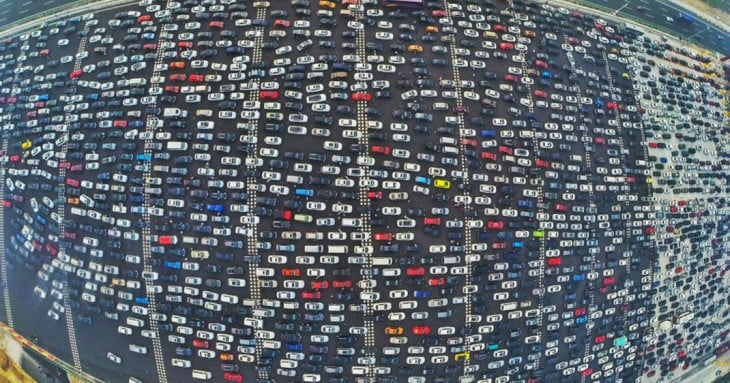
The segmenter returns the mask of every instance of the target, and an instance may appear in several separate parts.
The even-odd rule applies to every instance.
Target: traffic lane
[[[72,360],[64,314],[60,313],[60,318],[57,322],[48,317],[46,313],[51,307],[52,297],[50,293],[50,285],[45,288],[47,295],[45,300],[41,300],[39,296],[33,293],[33,289],[28,289],[28,281],[36,279],[35,270],[30,270],[16,262],[21,260],[16,255],[8,258],[8,272],[8,283],[5,287],[10,295],[10,302],[25,302],[25,304],[13,304],[14,330],[31,340],[37,337],[37,344],[63,360]]]
[[[709,48],[722,53],[726,55],[730,53],[730,42],[728,39],[728,33],[715,26],[714,24],[706,22],[694,14],[695,22],[691,24],[676,20],[679,12],[692,15],[693,14],[685,9],[680,9],[674,4],[669,4],[655,0],[654,3],[661,4],[657,7],[653,7],[644,1],[621,2],[614,0],[609,0],[609,8],[620,9],[619,14],[623,13],[639,19],[645,20],[649,25],[653,24],[662,26],[668,30],[681,32],[682,34],[675,36],[681,39],[698,34],[691,39]],[[602,3],[593,3],[602,6],[607,6]],[[637,9],[637,6],[643,6],[641,10]],[[668,17],[674,21],[668,21]],[[628,6],[622,7],[627,4]]]
[[[75,3],[77,0],[33,0],[29,1],[7,1],[0,4],[0,23],[6,24],[14,21],[20,18],[26,18],[31,17],[37,13],[41,13],[48,10],[48,9],[65,6]]]

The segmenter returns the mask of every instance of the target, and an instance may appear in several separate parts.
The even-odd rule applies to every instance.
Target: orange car
[[[293,277],[297,277],[301,275],[300,269],[292,269],[286,268],[282,270],[283,277],[284,276]]]
[[[404,333],[404,329],[401,327],[396,327],[386,326],[385,329],[385,334],[388,335],[401,335]]]
[[[78,205],[80,202],[79,198],[73,197],[67,197],[67,203],[70,204],[74,205]]]
[[[407,46],[407,51],[413,53],[418,53],[423,52],[424,48],[420,45],[414,44]]]
[[[181,61],[177,61],[179,62],[174,62],[170,63],[169,67],[172,68],[180,69],[184,69],[185,67],[185,62]]]
[[[232,354],[227,353],[223,353],[221,354],[220,355],[220,360],[223,361],[230,361],[234,360],[234,355]]]
[[[320,7],[333,9],[336,8],[336,4],[334,2],[330,1],[323,0],[318,2]]]

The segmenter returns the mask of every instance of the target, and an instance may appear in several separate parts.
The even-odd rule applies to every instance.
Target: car
[[[230,372],[225,372],[223,376],[226,381],[236,382],[238,383],[243,382],[243,377],[241,374]]]
[[[351,97],[353,101],[370,101],[372,97],[370,93],[366,92],[354,92],[356,93],[352,93]]]
[[[321,292],[319,291],[302,291],[301,295],[303,299],[321,299]]]
[[[431,331],[430,326],[414,326],[412,329],[412,333],[415,335],[429,335]]]
[[[401,335],[404,333],[404,329],[402,327],[398,327],[386,326],[384,331],[386,335]]]

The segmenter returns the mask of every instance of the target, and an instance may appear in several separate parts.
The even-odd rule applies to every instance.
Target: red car
[[[441,225],[441,219],[436,217],[425,217],[424,220],[424,225],[431,226],[436,226]]]
[[[284,268],[282,271],[282,275],[285,276],[293,277],[297,277],[301,275],[300,269],[298,269]]]
[[[503,78],[505,80],[503,81],[512,82],[519,82],[519,78],[517,76],[510,74],[505,74]]]
[[[429,326],[414,326],[412,329],[412,333],[415,335],[426,335],[430,334],[431,330]]]
[[[373,237],[374,240],[379,241],[387,241],[389,242],[393,240],[393,234],[391,233],[375,233]]]
[[[189,78],[191,82],[203,82],[205,79],[206,78],[202,75],[194,74],[189,76]]]
[[[127,121],[125,120],[116,120],[113,125],[114,125],[115,128],[126,128],[127,126]]]
[[[603,284],[606,285],[610,285],[614,283],[615,282],[615,278],[612,276],[613,277],[608,277],[603,279]]]
[[[506,242],[496,242],[491,245],[492,250],[493,249],[505,249],[508,247]]]
[[[333,280],[333,288],[351,288],[352,286],[352,281],[350,280],[339,281],[335,280],[334,282]]]
[[[498,151],[501,153],[507,154],[509,155],[513,155],[513,149],[509,147],[502,145],[498,147]]]
[[[425,274],[425,268],[423,267],[410,267],[406,269],[406,275],[409,276],[421,276]]]
[[[178,47],[180,48],[184,48],[189,49],[193,48],[193,43],[189,41],[182,41],[178,43]]]
[[[428,285],[431,286],[441,286],[445,284],[445,278],[441,277],[437,278],[432,278],[428,279]]]
[[[442,10],[433,10],[432,12],[432,16],[435,17],[448,17],[448,13],[446,11]]]
[[[533,93],[534,96],[541,98],[547,98],[548,96],[547,92],[540,90],[534,90]]]
[[[224,379],[228,381],[237,382],[243,382],[243,377],[241,374],[229,372],[225,372],[224,375]]]
[[[486,152],[482,152],[480,156],[481,156],[482,159],[497,161],[497,155],[493,153]]]
[[[185,74],[172,74],[170,77],[170,81],[184,81],[187,79],[187,75]]]
[[[504,227],[504,222],[500,221],[488,221],[487,224],[487,228],[492,229],[503,229]]]
[[[166,245],[168,245],[176,243],[176,238],[172,237],[174,236],[169,236],[165,235],[159,237],[159,244]]]
[[[550,258],[548,258],[547,262],[549,266],[557,266],[561,265],[562,262],[560,258],[554,257]]]
[[[198,339],[194,339],[192,343],[193,346],[199,348],[208,348],[209,346],[209,342],[206,340]]]
[[[555,209],[558,211],[567,211],[567,206],[563,204],[556,203],[555,205]]]
[[[540,60],[536,60],[534,65],[539,68],[546,69],[548,68],[548,64],[544,61]]]
[[[586,308],[578,308],[574,310],[575,316],[580,316],[586,314],[587,311]]]
[[[316,281],[316,280],[311,282],[311,287],[314,289],[325,289],[329,288],[329,282],[325,281]]]
[[[137,18],[137,22],[140,23],[151,20],[151,16],[149,15],[142,15]]]
[[[472,139],[462,139],[461,142],[461,144],[467,146],[474,147],[478,146],[478,142],[476,140]]]
[[[274,26],[279,27],[286,28],[290,26],[290,21],[282,19],[278,19],[274,21]]]
[[[545,160],[539,159],[534,163],[539,167],[548,168],[549,166],[549,162]]]
[[[302,295],[302,298],[307,299],[320,299],[321,297],[321,292],[317,291],[303,291],[301,295]]]
[[[3,206],[8,208],[12,207],[12,202],[8,200],[3,200],[2,203]]]
[[[603,343],[605,340],[605,336],[601,335],[597,336],[596,336],[594,340],[596,344]]]
[[[212,21],[209,23],[209,27],[212,28],[217,28],[221,29],[224,28],[224,23],[221,21]]]
[[[180,91],[180,87],[178,86],[171,86],[169,85],[164,87],[165,92],[174,93],[179,93]]]
[[[513,50],[514,48],[514,44],[506,42],[504,42],[499,44],[499,48],[506,51]]]
[[[371,97],[370,93],[364,92],[355,92],[354,94],[353,92],[351,97],[353,101],[370,101]]]
[[[367,197],[371,199],[382,199],[383,195],[384,194],[380,191],[370,191],[367,193]]]
[[[66,184],[73,187],[79,187],[79,181],[75,179],[67,178],[66,180]]]
[[[259,94],[260,99],[277,99],[279,96],[279,92],[277,91],[261,91]]]
[[[597,144],[605,144],[605,139],[601,137],[595,137],[594,139],[594,143]]]
[[[391,148],[387,146],[379,146],[375,145],[371,147],[371,151],[374,153],[384,154],[385,155],[389,155],[391,152]]]
[[[157,50],[157,44],[153,43],[148,43],[143,45],[143,49],[146,51],[153,51]]]
[[[70,78],[74,79],[79,78],[82,74],[83,73],[81,69],[77,69],[77,70],[72,71],[70,75]]]

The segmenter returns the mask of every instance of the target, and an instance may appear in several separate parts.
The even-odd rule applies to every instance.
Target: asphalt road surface
[[[675,36],[693,41],[698,44],[711,50],[720,52],[726,55],[730,55],[730,35],[726,32],[689,11],[669,2],[645,0],[596,0],[591,3],[619,11],[617,16],[626,15],[644,20],[650,24],[658,25],[671,32]],[[692,23],[686,23],[677,17],[679,12],[690,15],[696,20]]]
[[[146,242],[158,248],[155,240],[111,239],[103,231],[100,235],[92,232],[96,229],[112,229],[112,224],[71,213],[72,206],[81,209],[79,202],[68,202],[65,217],[71,220],[65,232],[78,234],[78,238],[63,239],[68,246],[67,253],[86,262],[78,268],[94,270],[97,275],[108,277],[102,287],[113,287],[118,295],[102,292],[101,287],[85,283],[89,279],[70,273],[68,286],[73,315],[70,327],[75,329],[75,343],[78,346],[78,356],[73,349],[64,346],[70,336],[64,314],[57,322],[46,317],[49,309],[61,310],[52,306],[51,283],[48,281],[63,279],[63,274],[58,270],[39,273],[42,263],[50,263],[51,256],[42,249],[29,258],[23,243],[16,240],[20,225],[30,221],[23,213],[31,211],[28,200],[14,202],[13,208],[4,210],[10,239],[10,263],[14,269],[8,288],[11,290],[11,302],[18,306],[19,301],[27,304],[17,307],[15,318],[31,318],[16,325],[21,334],[33,333],[40,339],[40,344],[68,362],[79,357],[82,369],[108,381],[123,382],[131,374],[145,378],[144,381],[156,381],[155,369],[161,364],[166,368],[168,381],[190,381],[190,369],[169,366],[172,358],[191,359],[193,368],[213,371],[218,379],[222,374],[219,358],[176,356],[176,347],[189,347],[193,338],[202,338],[209,325],[226,323],[226,330],[217,330],[219,336],[233,333],[232,328],[246,327],[240,324],[252,313],[238,304],[223,304],[224,310],[203,309],[198,289],[248,298],[254,293],[250,286],[235,288],[225,283],[236,276],[251,281],[259,280],[249,273],[266,268],[275,270],[275,274],[261,279],[278,286],[259,289],[262,297],[274,306],[283,302],[300,302],[299,309],[284,310],[276,307],[273,317],[262,324],[262,330],[271,331],[279,341],[285,334],[277,326],[281,322],[291,322],[303,336],[301,343],[310,362],[320,352],[311,352],[311,348],[319,345],[309,337],[324,333],[323,326],[340,326],[329,335],[326,364],[345,364],[347,377],[351,365],[373,364],[384,365],[382,352],[358,352],[353,360],[366,354],[377,354],[378,361],[340,363],[333,360],[335,349],[344,346],[336,335],[347,335],[350,328],[362,327],[365,321],[374,321],[375,347],[379,350],[393,345],[392,337],[385,336],[386,326],[403,326],[408,343],[393,365],[393,376],[396,371],[401,375],[444,376],[445,381],[455,381],[462,362],[454,363],[455,347],[439,353],[446,354],[448,363],[434,364],[426,373],[422,367],[405,366],[406,348],[429,344],[430,341],[446,348],[446,336],[472,335],[477,325],[465,325],[469,313],[479,313],[482,339],[473,343],[510,349],[510,357],[523,357],[508,364],[504,355],[497,357],[503,363],[490,369],[495,371],[514,370],[533,355],[532,366],[538,366],[547,376],[544,381],[556,381],[564,368],[555,367],[558,361],[585,359],[596,373],[609,361],[627,367],[622,374],[628,379],[638,376],[637,361],[623,359],[623,356],[606,355],[617,330],[634,344],[639,344],[643,329],[649,325],[646,314],[646,293],[640,291],[641,273],[651,266],[655,252],[644,249],[648,242],[642,227],[633,227],[631,214],[643,210],[646,201],[642,198],[650,193],[645,184],[645,177],[633,167],[638,160],[646,160],[646,155],[637,144],[639,131],[635,127],[640,115],[635,111],[609,112],[610,122],[593,114],[594,105],[588,100],[585,111],[565,113],[577,119],[553,129],[524,126],[522,129],[507,128],[493,132],[480,133],[493,128],[489,122],[494,117],[502,117],[510,124],[515,120],[527,119],[528,112],[533,114],[529,118],[541,122],[557,121],[564,118],[556,111],[578,104],[582,96],[609,98],[628,107],[637,104],[628,93],[632,88],[630,81],[619,76],[626,71],[626,59],[622,63],[614,53],[612,58],[588,42],[593,40],[576,32],[575,37],[553,29],[558,34],[544,39],[534,38],[529,43],[524,55],[531,61],[549,49],[553,75],[535,72],[529,78],[535,82],[522,82],[504,76],[528,68],[509,57],[484,59],[489,64],[485,70],[473,70],[463,65],[457,69],[454,67],[459,55],[468,56],[480,49],[481,40],[468,49],[448,43],[450,55],[431,53],[431,45],[445,45],[439,42],[426,44],[423,52],[398,52],[407,63],[417,59],[425,59],[421,64],[404,64],[396,73],[383,73],[374,69],[367,71],[374,75],[373,79],[390,81],[393,100],[373,100],[367,104],[380,110],[371,112],[370,120],[382,121],[382,129],[361,129],[373,137],[364,140],[343,139],[342,128],[312,121],[318,113],[309,112],[310,104],[302,107],[309,116],[309,135],[297,136],[284,132],[264,130],[264,117],[259,118],[251,133],[237,127],[234,121],[213,117],[190,117],[186,127],[172,127],[166,124],[158,132],[190,133],[188,153],[175,152],[171,158],[156,157],[151,161],[124,158],[125,155],[141,153],[146,143],[164,143],[162,139],[130,139],[91,136],[102,129],[86,128],[80,130],[86,136],[76,136],[71,142],[78,148],[68,151],[73,164],[83,163],[84,156],[113,156],[117,164],[103,165],[99,169],[87,168],[66,173],[66,177],[105,184],[103,172],[115,172],[119,163],[131,163],[135,166],[122,172],[129,176],[130,182],[107,182],[131,187],[151,181],[140,181],[151,173],[144,166],[170,166],[189,170],[185,181],[202,180],[202,187],[187,187],[184,197],[171,195],[173,181],[166,181],[161,194],[162,205],[167,211],[179,210],[183,216],[147,216],[143,220],[138,213],[104,211],[120,223],[125,218],[132,222],[133,227],[121,230],[140,233],[137,223],[150,224],[152,234],[163,234],[162,226],[191,221],[191,214],[205,213],[217,217],[228,214],[231,223],[212,223],[214,230],[237,227],[241,218],[250,215],[231,212],[230,205],[239,202],[232,198],[233,190],[223,190],[229,194],[217,200],[189,198],[190,189],[212,190],[217,187],[207,187],[208,178],[198,175],[207,168],[220,169],[223,156],[250,157],[241,153],[251,147],[240,144],[244,136],[252,136],[260,148],[275,149],[280,152],[304,152],[304,160],[292,160],[289,169],[278,169],[285,176],[294,175],[293,162],[300,162],[314,166],[313,174],[332,184],[346,177],[318,172],[320,165],[333,165],[332,156],[338,153],[352,157],[352,165],[341,165],[343,173],[349,168],[355,168],[357,155],[349,148],[349,143],[368,142],[368,145],[391,145],[393,149],[410,149],[411,160],[404,160],[370,152],[377,164],[371,168],[391,175],[396,171],[393,167],[386,167],[384,160],[400,161],[398,166],[401,171],[406,161],[420,164],[420,171],[407,180],[401,180],[401,187],[383,191],[384,197],[368,202],[356,199],[315,196],[305,198],[292,195],[276,197],[280,204],[276,206],[280,210],[283,200],[326,203],[328,209],[312,213],[313,208],[301,209],[301,213],[312,214],[316,218],[334,218],[336,223],[342,216],[360,216],[360,213],[338,214],[332,209],[338,202],[352,205],[354,209],[371,205],[374,218],[382,221],[371,221],[367,225],[367,234],[414,231],[422,248],[417,258],[401,250],[409,241],[374,241],[374,256],[390,256],[382,246],[397,244],[401,246],[392,266],[404,272],[407,268],[424,265],[426,277],[387,278],[375,276],[378,283],[372,290],[380,294],[379,303],[392,304],[393,309],[376,310],[373,315],[358,313],[361,301],[358,294],[364,290],[356,284],[365,279],[361,273],[373,273],[384,268],[350,264],[351,253],[339,255],[338,265],[306,265],[294,259],[301,251],[289,255],[284,264],[274,262],[268,256],[283,254],[285,250],[244,248],[234,249],[219,244],[204,248],[202,245],[173,244],[152,255],[153,258],[168,261],[200,262],[200,270],[185,270],[165,265],[154,268],[163,279],[155,282],[166,289],[156,296],[158,306],[162,303],[175,308],[165,313],[170,318],[174,312],[189,322],[185,328],[176,321],[176,331],[153,329],[147,315],[134,313],[128,308],[136,303],[120,293],[145,299],[144,281],[141,288],[130,283],[133,280],[141,280],[142,265],[123,256],[146,254],[139,249]],[[514,94],[516,99],[509,101],[499,99],[493,112],[481,112],[481,102],[444,96],[426,97],[422,92],[411,101],[420,103],[418,107],[432,113],[434,124],[408,120],[411,141],[407,143],[394,140],[390,122],[396,122],[391,114],[395,111],[410,108],[399,96],[406,88],[448,90],[439,84],[441,80],[477,82],[485,80],[484,71],[494,71],[493,84],[478,87],[497,87],[499,82],[504,82],[503,95]],[[479,172],[501,188],[489,195],[495,200],[483,205],[469,204],[481,221],[498,221],[511,231],[457,227],[446,229],[446,222],[469,222],[467,215],[472,212],[451,202],[457,194],[478,197],[480,183],[470,177],[463,181],[453,171],[465,171],[471,175]],[[471,144],[459,143],[458,164],[442,162],[444,157],[437,150],[426,150],[428,145],[448,136],[459,137],[462,133],[436,133],[436,129],[455,124],[445,119],[458,113],[452,109],[455,105],[468,106],[469,113],[460,112],[460,118],[469,120],[468,128],[475,128],[478,142],[470,149]],[[452,274],[430,271],[446,262],[441,259],[451,254],[430,254],[429,247],[436,244],[455,247],[487,242],[491,249],[480,251],[482,258],[466,274],[453,268],[464,265],[464,256],[449,265]],[[336,235],[339,228],[349,234],[341,241],[351,249],[363,242],[350,239],[350,233],[359,229],[294,222],[291,229],[315,235],[318,230],[325,238],[320,240],[283,240],[281,237],[270,241],[275,245],[296,244],[298,251],[310,244],[336,244],[334,239],[328,239],[326,232]],[[423,235],[423,216],[410,216],[417,221],[415,229],[398,229],[396,222],[406,215],[403,213],[385,214],[385,207],[397,206],[403,209],[422,206],[426,210],[425,217],[438,215],[445,222],[440,225],[438,235]],[[412,191],[416,174],[428,175],[432,166],[446,168],[449,174],[440,176],[452,180],[453,186],[443,189],[429,188],[431,195],[427,196]],[[354,288],[322,288],[322,301],[301,299],[301,288],[284,287],[285,280],[299,279],[309,292],[313,283],[349,278]],[[278,58],[290,57],[295,62],[296,56],[311,55],[312,59],[331,53],[340,56],[351,53],[315,44],[302,53],[276,54],[273,48],[265,50],[256,61],[270,64]],[[515,300],[520,300],[520,309],[515,311],[522,315],[522,310],[533,312],[530,319],[520,316],[493,320],[494,330],[485,318],[502,315],[501,300],[496,294],[509,289]],[[78,46],[72,38],[72,43],[59,47],[58,41],[66,36],[54,35],[48,38],[49,58],[30,58],[29,63],[35,65],[77,53]],[[187,108],[191,114],[197,109],[218,110],[220,103],[206,99],[209,92],[203,92],[201,101],[196,104],[185,101],[185,94],[179,93],[174,101],[156,106]],[[215,120],[217,129],[213,133],[233,133],[236,142],[222,142],[220,138],[205,138],[203,130],[197,131],[193,128],[198,120]],[[375,36],[376,27],[366,27],[365,42],[380,43],[386,47],[379,53],[369,48],[363,55],[391,56],[390,44]],[[549,101],[545,93],[544,106],[523,108],[515,101],[523,96],[532,101],[533,90],[543,90],[554,95]],[[226,345],[232,348],[230,354],[239,353],[235,347],[240,344],[222,337],[210,341],[210,346],[199,346],[213,351],[213,343],[220,354],[227,354]],[[493,167],[474,159],[477,166],[474,167],[465,164],[466,150],[472,150],[478,158],[479,151],[500,156],[489,160]],[[167,79],[172,74],[213,74],[212,69],[191,69],[191,60],[184,60],[185,68],[161,72]],[[528,148],[534,155],[524,155],[536,165],[530,169],[528,165],[517,166],[511,147]],[[364,193],[357,184],[348,188],[304,183],[301,187],[322,191],[333,190],[341,194],[346,191]],[[141,335],[141,330],[151,330],[162,342],[162,360],[153,359],[153,342]],[[176,155],[207,153],[212,157],[206,161],[196,161],[192,165],[174,163]],[[111,194],[127,195],[81,185],[87,195],[101,195],[96,204],[111,203]],[[485,217],[487,205],[521,212],[527,215]],[[634,181],[607,181],[608,167],[621,173],[631,171],[636,176]],[[145,320],[143,327],[134,329],[131,335],[120,334],[119,326],[125,326],[129,317]],[[554,341],[555,349],[550,351],[526,342],[524,338],[536,334],[544,336],[540,342]],[[122,56],[121,52],[110,52],[107,55],[92,54],[82,62],[84,66]],[[565,251],[560,267],[546,268],[546,252]],[[271,231],[281,236],[282,230],[273,230],[273,218],[261,213],[258,232]],[[330,81],[326,71],[324,80],[314,78],[301,78],[300,91],[318,92],[305,87]],[[80,80],[94,80],[100,71],[126,67],[129,63],[115,63],[108,69],[89,69]],[[275,372],[286,350],[268,359],[272,368],[269,376],[276,380],[285,379]],[[365,116],[340,110],[327,114],[336,118],[358,119],[362,128]],[[44,301],[36,298],[28,287],[33,280],[50,293]],[[410,333],[412,326],[427,323],[433,330],[431,338]],[[193,207],[193,203],[220,203],[225,205],[225,213],[206,212],[204,205]],[[403,202],[389,201],[388,193],[397,190],[410,192],[410,200]],[[279,47],[296,46],[302,40],[290,34],[276,42]],[[192,249],[210,249],[210,260],[198,260],[190,257]],[[119,43],[127,33],[123,28],[109,28],[103,35],[110,35]],[[345,19],[332,28],[332,41],[349,28]],[[329,100],[333,107],[355,105],[348,97],[351,90],[344,90],[345,100]],[[128,72],[125,76],[150,78],[154,61],[138,73]],[[248,378],[256,375],[252,363],[240,363],[240,372]],[[222,47],[210,62],[232,64]],[[175,210],[164,203],[170,199],[186,199],[187,206]],[[519,202],[529,188],[540,191],[534,202]],[[251,267],[241,260],[243,255],[261,254],[261,260]],[[128,344],[146,345],[147,355],[141,356],[128,350]],[[474,364],[485,365],[491,361],[492,349],[472,353],[486,356]],[[185,233],[173,230],[174,236],[213,237],[190,229]],[[48,90],[51,100],[65,96],[66,86]],[[99,24],[90,29],[108,26],[109,13],[96,13]],[[323,145],[325,140],[341,141],[345,148],[336,151]],[[13,137],[9,156],[20,153],[20,138]],[[511,236],[518,229],[534,236],[522,242]],[[102,261],[87,254],[93,246],[105,251]],[[82,237],[101,237],[101,245],[83,245]],[[282,268],[301,268],[301,276],[283,276]],[[235,253],[235,263],[217,259],[213,254]],[[144,110],[144,105],[107,107],[108,110]],[[416,154],[435,153],[435,162],[415,160]],[[274,197],[269,188],[270,184],[285,184],[284,181],[260,182],[269,189],[258,194],[267,197]],[[332,269],[350,270],[351,276],[341,278],[332,277]],[[306,273],[315,268],[326,270],[326,278],[317,278]],[[431,107],[435,101],[445,101],[451,106],[439,112]],[[419,65],[428,69],[428,75],[415,76],[410,70]],[[118,366],[105,357],[110,350],[124,361]],[[314,128],[328,128],[329,138],[312,135]],[[366,346],[363,337],[356,337],[351,347],[359,350]],[[243,266],[240,277],[226,271],[227,266]],[[131,97],[129,95],[102,96],[102,99],[111,102]],[[402,310],[407,317],[398,320],[388,317],[392,311]],[[466,293],[464,287],[468,284],[479,286],[480,294]],[[80,86],[76,89],[83,96],[101,92]],[[283,78],[268,75],[253,84],[271,80],[283,84]],[[220,240],[249,240],[238,235],[219,235]],[[403,23],[394,17],[381,17],[384,25]],[[211,148],[213,145],[231,145],[231,154]],[[425,26],[420,24],[414,34],[418,43],[424,34]],[[428,133],[415,133],[415,125],[431,125]],[[348,73],[349,84],[371,82],[367,79],[353,79],[353,72]],[[252,177],[218,176],[225,181],[256,178],[261,174]],[[72,71],[73,61],[50,71]],[[583,74],[567,81],[567,72],[581,69]],[[430,276],[456,277],[447,285]],[[91,261],[119,269],[92,269]],[[89,303],[81,299],[81,292],[95,296],[95,302]],[[275,4],[272,9],[286,8],[289,14],[294,14],[290,4]],[[77,320],[81,313],[94,321],[89,326]],[[307,154],[325,154],[325,161],[308,159]],[[186,286],[185,293],[170,291],[169,285]],[[563,45],[570,47],[574,44],[586,54],[571,53]],[[258,91],[245,91],[247,100],[258,99]],[[232,28],[239,34],[238,39],[253,27]],[[164,179],[177,176],[156,171],[152,175]],[[223,282],[223,286],[210,288],[200,282]],[[406,309],[406,301],[417,301],[417,310]],[[88,43],[84,48],[88,51],[107,43]],[[99,143],[117,143],[112,149],[95,147]],[[121,149],[123,143],[136,142],[136,149]],[[412,84],[400,89],[394,84],[404,79]],[[544,230],[539,238],[534,230],[539,220]],[[437,57],[445,59],[445,65],[435,65],[430,60]],[[582,216],[603,216],[602,222],[590,221]],[[443,298],[449,307],[436,306],[435,298]],[[38,233],[46,233],[36,220],[32,226]],[[434,201],[434,194],[445,193],[445,201]],[[587,183],[592,187],[577,191],[577,183]],[[36,176],[28,177],[27,182],[47,182]],[[560,16],[568,26],[574,21],[568,15]],[[211,271],[206,266],[223,265],[223,270]],[[262,207],[263,203],[250,201],[251,209]],[[415,86],[416,80],[430,80],[432,83]],[[217,83],[211,79],[212,92],[225,82]],[[235,334],[241,343],[252,336]],[[112,281],[121,277],[127,280],[126,286]],[[186,249],[189,253],[174,255],[172,250]],[[483,148],[482,141],[494,141],[495,145]],[[124,202],[128,207],[142,205],[130,200]],[[27,132],[31,139],[39,139],[41,134]],[[321,303],[317,308],[308,308],[304,303]],[[449,209],[434,214],[430,207]],[[211,223],[189,222],[198,228]],[[28,71],[17,76],[19,81],[30,75]],[[9,165],[19,169],[28,167],[22,163]],[[624,302],[617,291],[632,298]],[[453,314],[440,316],[448,309],[455,308]],[[180,344],[170,341],[185,334]],[[117,320],[106,317],[106,313],[119,315]],[[240,166],[233,168],[241,173],[249,169]],[[528,272],[527,262],[538,261]],[[396,177],[379,179],[383,185]],[[191,85],[169,81],[165,85]],[[580,379],[574,368],[571,379]],[[286,300],[279,293],[293,293]],[[554,165],[551,168],[545,161],[538,165],[536,160],[548,161]],[[340,313],[335,309],[338,303],[344,306]],[[571,37],[583,39],[585,47]],[[274,171],[269,165],[258,170]],[[37,192],[39,197],[48,193],[52,198],[54,193]],[[436,336],[437,329],[444,328],[443,334]],[[144,201],[148,209],[153,203],[151,200]],[[296,173],[308,180],[310,174]],[[323,315],[309,320],[306,315]],[[155,154],[164,154],[164,150],[155,149]],[[535,221],[535,214],[546,214]],[[463,250],[449,250],[449,253],[465,252]],[[476,62],[479,56],[467,57]],[[459,339],[453,339],[454,345],[459,345]],[[386,281],[399,284],[386,286]],[[468,297],[468,302],[455,298]],[[480,374],[493,374],[483,369]],[[125,52],[130,56],[141,52]],[[286,110],[284,114],[292,115],[292,110]],[[551,12],[542,9],[542,16]],[[171,320],[159,320],[170,325]],[[477,90],[484,97],[483,88]],[[477,120],[484,113],[484,121]],[[568,181],[576,186],[568,188]],[[560,89],[554,84],[566,85]],[[602,334],[611,334],[607,340]],[[167,60],[167,64],[180,59]],[[544,238],[554,233],[554,238]],[[290,101],[281,97],[280,102]],[[442,35],[434,32],[437,39]],[[170,125],[171,119],[163,120]],[[582,156],[576,161],[573,156]],[[468,248],[465,253],[474,253]],[[121,259],[112,254],[121,254]]]
[[[32,16],[36,13],[44,12],[50,9],[63,6],[74,3],[78,0],[30,0],[26,1],[18,0],[16,1],[4,1],[0,2],[0,25],[5,25]]]

